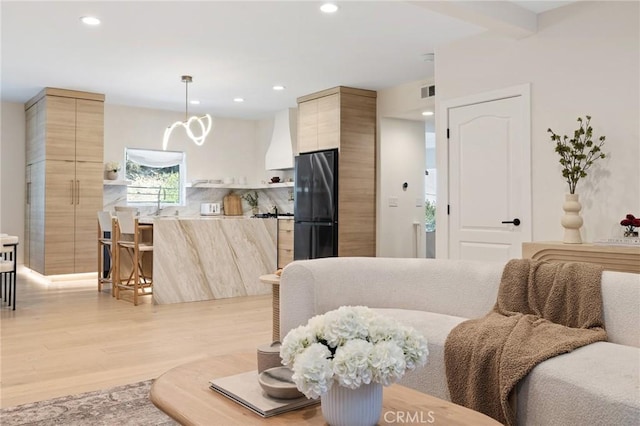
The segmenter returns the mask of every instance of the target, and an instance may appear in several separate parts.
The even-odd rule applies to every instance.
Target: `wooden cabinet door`
[[[30,236],[30,224],[31,214],[30,209],[31,201],[30,197],[31,183],[31,166],[27,165],[25,169],[25,208],[24,225],[25,223],[24,232],[24,238],[22,243],[23,249],[23,263],[25,267],[30,267],[29,251],[30,246],[29,242]]]
[[[96,235],[97,212],[103,210],[103,164],[95,162],[84,162],[78,161],[75,166],[76,170],[75,238],[75,265],[74,272],[78,273],[85,272],[94,272],[97,268],[97,252]]]
[[[66,160],[75,161],[76,119],[76,99],[54,96],[46,96],[44,100],[46,108],[46,114],[45,118],[46,122],[45,136],[46,144],[46,160]]]
[[[36,103],[29,108],[25,112],[25,130],[26,152],[25,150],[26,158],[26,164],[32,164],[35,160],[35,152],[37,148],[37,118],[38,104]],[[41,142],[44,144],[44,141]]]
[[[332,94],[318,99],[317,128],[317,150],[336,148],[340,148],[340,133],[341,129],[340,122],[340,94]]]
[[[26,124],[25,128],[26,132],[25,136],[26,144],[26,164],[32,164],[45,159],[45,119],[46,117],[45,104],[44,100],[40,100],[25,111]]]
[[[283,268],[293,261],[293,225],[294,221],[287,219],[280,219],[278,222],[277,257],[277,268]]]
[[[45,219],[45,266],[43,275],[74,273],[75,210],[76,197],[75,176],[75,161],[46,160],[46,182],[45,187],[46,195],[45,208],[46,212]]]
[[[25,235],[25,240],[28,240],[28,262],[30,268],[40,273],[44,273],[45,261],[45,178],[45,161],[40,161],[29,166],[29,182],[28,189],[29,201],[27,214],[29,218],[28,229],[28,234]],[[27,262],[26,258],[27,254],[25,251],[25,262]]]
[[[103,163],[104,119],[104,103],[99,101],[76,99],[76,127],[75,140],[76,146],[75,157],[76,161],[89,161]]]
[[[316,151],[318,147],[317,120],[318,110],[318,103],[316,99],[304,102],[303,102],[298,105],[298,131],[297,144],[298,152],[301,153]]]

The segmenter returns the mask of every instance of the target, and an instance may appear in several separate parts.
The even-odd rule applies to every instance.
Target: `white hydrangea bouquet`
[[[360,306],[344,306],[336,310],[311,318],[306,325],[295,328],[288,333],[283,340],[280,353],[283,364],[293,370],[292,378],[298,389],[309,398],[315,399],[328,391],[336,381],[341,386],[353,389],[374,382],[387,386],[401,378],[406,371],[425,364],[428,356],[427,340],[410,327],[404,326],[395,320],[383,316],[366,307]]]

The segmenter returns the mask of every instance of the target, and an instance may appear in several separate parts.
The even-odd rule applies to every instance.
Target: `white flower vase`
[[[350,389],[334,383],[330,390],[321,396],[321,407],[324,418],[330,426],[371,426],[376,425],[381,415],[382,407],[383,386],[379,383],[371,383],[367,385],[362,385],[356,389]]]
[[[118,178],[118,172],[116,171],[107,171],[107,179],[110,180],[117,180]]]
[[[569,244],[582,244],[580,229],[583,224],[583,220],[579,213],[582,207],[579,201],[579,194],[565,194],[565,201],[563,204],[563,209],[565,213],[561,220],[561,223],[564,228],[564,235],[563,242]]]

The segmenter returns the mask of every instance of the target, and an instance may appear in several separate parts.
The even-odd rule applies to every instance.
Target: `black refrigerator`
[[[301,154],[295,158],[295,181],[294,216],[294,260],[301,260],[337,256],[338,252],[338,175],[338,149],[333,149]]]

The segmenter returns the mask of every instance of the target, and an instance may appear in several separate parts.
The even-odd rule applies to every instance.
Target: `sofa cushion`
[[[429,394],[445,400],[450,400],[445,371],[444,360],[444,344],[448,334],[454,327],[467,319],[465,318],[423,311],[379,308],[374,310],[381,314],[395,319],[405,325],[413,327],[427,339],[429,354],[427,364],[407,373],[399,383],[403,385]]]
[[[640,274],[604,271],[602,275],[602,293],[605,328],[607,332],[609,342],[631,346],[640,347],[640,308]]]
[[[570,353],[551,358],[535,367],[518,385],[518,424],[554,426],[577,425],[636,425],[640,420],[640,349],[633,347],[606,342],[598,342],[577,349]]]

